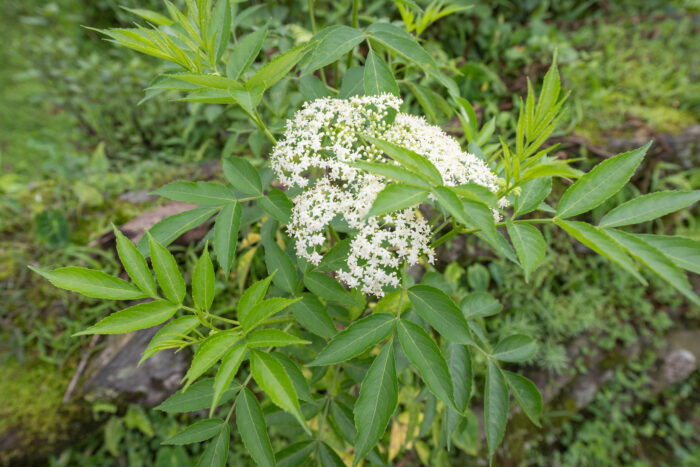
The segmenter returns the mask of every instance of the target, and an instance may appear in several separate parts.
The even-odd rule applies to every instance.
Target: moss
[[[57,370],[55,366],[39,362],[23,366],[12,358],[0,365],[0,393],[3,399],[0,410],[0,464],[21,457],[40,457],[54,447],[67,439],[72,431],[71,427],[82,411],[81,407],[71,404],[62,404],[62,397],[70,381],[71,373],[68,369]]]

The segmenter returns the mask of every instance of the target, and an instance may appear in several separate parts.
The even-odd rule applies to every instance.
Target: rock
[[[123,335],[108,337],[106,347],[90,362],[86,371],[87,379],[81,389],[82,395],[89,400],[105,400],[116,403],[135,403],[146,406],[153,406],[158,404],[178,389],[189,365],[189,357],[186,352],[176,353],[172,350],[162,351],[145,361],[141,366],[137,366],[143,352],[158,328],[152,328]]]

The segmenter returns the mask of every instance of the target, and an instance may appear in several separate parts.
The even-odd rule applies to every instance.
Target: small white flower
[[[337,271],[338,278],[349,287],[361,287],[363,292],[382,296],[384,287],[399,285],[398,267],[404,261],[409,265],[416,264],[423,254],[433,262],[434,253],[430,246],[430,228],[427,221],[413,208],[384,215],[365,218],[377,195],[389,182],[384,178],[353,167],[348,163],[356,161],[395,162],[382,157],[381,150],[363,141],[362,134],[380,138],[412,150],[428,159],[441,173],[445,185],[453,186],[474,182],[494,192],[498,191],[497,178],[482,160],[471,154],[463,152],[458,142],[439,128],[428,124],[424,118],[398,113],[391,125],[386,120],[389,111],[398,112],[402,101],[391,93],[374,96],[355,96],[346,100],[326,98],[308,102],[287,123],[284,138],[274,147],[270,162],[279,180],[289,187],[299,186],[306,189],[295,198],[289,233],[295,240],[297,254],[316,265],[322,260],[319,250],[324,246],[326,228],[336,218],[344,220],[351,229],[357,232],[351,239],[347,267]],[[504,207],[502,199],[498,205]],[[310,187],[310,180],[316,180]]]

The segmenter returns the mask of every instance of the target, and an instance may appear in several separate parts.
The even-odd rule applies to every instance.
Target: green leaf
[[[700,275],[700,242],[687,238],[679,236],[649,235],[647,234],[635,234],[635,236],[650,244],[658,249],[674,263],[678,267],[695,273]]]
[[[192,283],[192,295],[195,305],[200,309],[206,311],[210,309],[213,303],[215,287],[214,273],[214,268],[208,252],[208,245],[206,245],[193,270]]]
[[[119,334],[147,328],[160,324],[171,318],[180,307],[179,305],[163,300],[156,300],[151,302],[141,303],[120,311],[114,313],[89,328],[73,335],[100,334]]]
[[[260,52],[267,34],[267,27],[263,27],[247,35],[237,43],[232,52],[229,56],[226,67],[226,72],[227,76],[233,79],[239,79],[255,60]]]
[[[397,326],[399,342],[410,362],[416,366],[428,389],[448,407],[454,407],[453,384],[446,361],[435,342],[420,326],[405,320],[400,320]]]
[[[599,227],[617,227],[635,224],[645,222],[685,208],[700,200],[700,190],[694,191],[668,191],[652,193],[633,199],[618,206],[604,216],[599,223]]]
[[[205,451],[198,461],[197,467],[225,467],[227,462],[230,439],[230,432],[228,423],[225,423],[222,430],[219,433],[213,440],[209,442]]]
[[[204,89],[201,91],[215,91],[213,94],[216,94],[216,91],[228,91],[230,89],[243,89],[243,85],[238,81],[222,76],[213,74],[197,73],[184,72],[184,73],[169,74],[170,77],[210,89]],[[227,92],[223,92],[222,95],[227,95]]]
[[[305,100],[310,101],[327,97],[332,97],[327,87],[320,79],[313,75],[305,75],[299,79],[299,89]]]
[[[453,389],[454,399],[456,407],[460,413],[464,413],[467,409],[469,400],[471,396],[473,376],[472,368],[471,357],[468,347],[460,344],[449,343],[447,348],[448,352],[447,361],[449,370],[453,384]]]
[[[171,445],[183,445],[197,443],[210,439],[218,434],[223,429],[226,422],[221,419],[215,418],[213,419],[207,419],[199,421],[189,426],[182,431],[162,442],[162,444]]]
[[[391,163],[374,163],[358,161],[348,164],[354,167],[364,170],[370,173],[375,174],[401,182],[427,187],[427,182],[424,178],[398,165]]]
[[[369,368],[361,385],[360,392],[354,410],[354,417],[357,433],[353,465],[357,465],[369,452],[374,447],[385,432],[389,421],[397,406],[398,400],[398,387],[393,347],[393,343],[391,342],[384,346]]]
[[[143,255],[138,250],[134,244],[115,227],[114,232],[116,238],[117,250],[120,260],[129,276],[138,287],[151,297],[157,297],[157,292],[156,283]]]
[[[238,314],[239,320],[242,316],[246,316],[254,306],[261,302],[266,294],[269,286],[273,278],[273,274],[259,281],[250,286],[242,295],[238,303]]]
[[[347,99],[353,96],[363,94],[363,85],[364,67],[355,66],[349,69],[346,72],[343,76],[338,98],[342,99]]]
[[[408,296],[416,311],[420,317],[426,321],[443,336],[451,342],[473,345],[474,342],[472,338],[466,321],[461,311],[452,300],[452,299],[443,292],[433,287],[422,285],[417,285],[410,288],[408,292]]]
[[[268,89],[289,73],[289,72],[304,55],[309,47],[310,43],[298,45],[279,55],[266,64],[253,75],[246,83],[246,88],[251,89],[260,86],[264,89]]]
[[[369,217],[377,216],[405,209],[419,204],[427,198],[429,191],[423,188],[396,183],[390,183],[382,191],[378,193],[368,214]]]
[[[330,64],[334,62],[345,55],[361,42],[365,40],[365,36],[362,31],[348,26],[340,25],[334,25],[326,28],[315,35],[311,40],[315,44],[309,55],[309,60],[303,68],[303,73],[306,74]]]
[[[157,12],[145,9],[135,9],[129,8],[122,6],[121,8],[142,18],[153,24],[158,25],[163,25],[167,26],[170,25],[174,22],[167,17]]]
[[[186,391],[182,391],[175,393],[158,406],[155,408],[168,413],[179,413],[192,412],[210,408],[214,390],[214,378],[207,378],[199,381],[190,386]],[[219,405],[223,404],[231,400],[237,393],[240,386],[228,388],[219,401]]]
[[[249,311],[241,315],[239,309],[239,320],[244,330],[248,331],[254,328],[268,318],[281,311],[300,300],[300,298],[296,298],[292,299],[275,297],[267,300],[262,301],[253,306]]]
[[[497,202],[496,195],[486,187],[473,183],[468,183],[448,188],[455,194],[463,198],[480,203],[492,208],[497,208]]]
[[[275,466],[276,464],[274,455],[268,433],[266,424],[261,407],[257,399],[249,389],[244,388],[240,393],[237,399],[236,406],[236,424],[244,444],[256,464],[263,466]]]
[[[287,224],[290,222],[293,205],[284,192],[273,187],[266,196],[257,200],[258,205],[276,220],[283,224]]]
[[[328,445],[324,441],[320,443],[318,449],[319,449],[318,453],[320,464],[324,467],[345,467],[345,463],[333,449]]]
[[[344,305],[352,305],[361,306],[349,292],[345,290],[341,284],[328,275],[320,272],[310,272],[304,276],[304,284],[307,289],[315,295],[326,300],[337,302]]]
[[[163,326],[153,337],[144,351],[141,359],[139,365],[148,358],[163,350],[180,346],[180,340],[199,325],[199,321],[196,316],[190,315],[177,318]]]
[[[212,401],[209,414],[211,418],[222,397],[230,386],[239,368],[245,357],[247,349],[245,344],[239,344],[230,349],[223,357],[214,381]]]
[[[448,213],[454,217],[459,222],[463,224],[468,224],[471,222],[471,218],[469,218],[465,215],[464,208],[462,203],[454,192],[450,187],[436,187],[431,190],[433,194],[439,203],[445,210]]]
[[[598,228],[583,222],[571,221],[565,221],[555,218],[555,223],[565,230],[567,233],[592,250],[605,257],[616,264],[620,266],[632,275],[641,283],[646,285],[646,281],[638,272],[633,261],[629,257],[623,248],[605,232]]]
[[[313,294],[304,293],[301,300],[291,305],[290,309],[296,321],[311,332],[324,338],[331,338],[337,334],[337,330],[327,310]]]
[[[170,216],[160,221],[147,231],[161,245],[166,246],[170,244],[184,233],[202,224],[218,211],[219,207],[210,207],[204,206]],[[137,247],[144,256],[149,256],[149,242],[148,238],[145,234],[139,242]]]
[[[626,249],[629,254],[642,263],[679,291],[695,304],[700,306],[700,299],[694,291],[685,274],[675,265],[658,249],[638,237],[628,233],[612,229],[605,229],[605,232]]]
[[[503,371],[506,381],[511,392],[523,411],[536,426],[540,427],[540,418],[543,408],[542,396],[534,383],[525,377],[508,371]]]
[[[484,392],[484,422],[489,454],[489,458],[492,458],[498,446],[501,442],[503,438],[508,418],[509,400],[505,380],[500,370],[493,361],[489,359]]]
[[[249,195],[262,195],[262,182],[258,171],[252,164],[245,159],[240,157],[231,157],[223,159],[223,168],[224,174],[229,183],[237,190]]]
[[[161,289],[166,298],[175,303],[182,303],[185,297],[186,289],[184,280],[178,268],[177,263],[171,253],[165,247],[160,244],[149,234],[148,235],[153,268],[156,274],[157,279]]]
[[[223,270],[226,277],[228,277],[232,266],[236,251],[241,220],[242,209],[239,203],[230,203],[222,208],[215,220],[213,245],[215,254],[220,266]]]
[[[215,52],[214,56],[217,61],[220,60],[228,45],[231,33],[231,15],[230,0],[218,0],[212,11],[207,30],[210,34],[214,33],[214,48]]]
[[[290,258],[274,240],[265,240],[263,237],[263,243],[265,254],[265,260],[267,269],[270,273],[274,273],[273,283],[282,290],[289,293],[293,293],[297,285],[297,272],[293,262]]]
[[[470,319],[495,315],[501,311],[502,307],[501,303],[496,300],[492,295],[487,292],[481,291],[477,291],[467,295],[460,301],[460,307],[466,319]]]
[[[322,270],[335,271],[339,270],[347,266],[347,259],[350,251],[351,241],[350,237],[339,242],[328,251],[317,267]]]
[[[294,387],[298,397],[302,400],[312,402],[313,398],[311,394],[308,381],[295,362],[282,352],[277,351],[272,353],[282,365],[292,381]]]
[[[29,266],[31,270],[39,274],[48,280],[55,286],[59,288],[76,292],[89,297],[96,298],[114,300],[131,300],[145,298],[148,296],[136,286],[123,280],[100,271],[79,267],[67,267],[56,269],[52,271],[45,271]]]
[[[240,340],[240,333],[236,330],[226,330],[209,336],[200,343],[194,354],[191,365],[183,380],[187,381],[185,389],[210,368]]]
[[[551,177],[541,177],[528,182],[523,185],[521,193],[518,197],[516,197],[513,204],[514,206],[513,217],[524,215],[537,209],[539,205],[543,202],[552,190],[552,181]]]
[[[410,150],[394,144],[387,141],[372,137],[366,136],[365,139],[369,142],[374,145],[394,160],[414,173],[429,182],[436,185],[442,185],[443,181],[439,171],[428,159]]]
[[[397,96],[400,96],[399,88],[395,80],[392,72],[387,63],[377,54],[370,49],[365,62],[363,78],[364,90],[366,95],[375,95],[385,93],[390,93]]]
[[[272,355],[259,351],[251,349],[251,370],[253,377],[260,388],[269,395],[272,401],[279,407],[293,415],[306,432],[311,435],[310,431],[304,420],[293,384],[290,378],[285,371],[281,363]]]
[[[278,467],[296,467],[304,465],[307,459],[316,448],[317,444],[314,440],[304,440],[290,445],[276,453],[275,457]]]
[[[319,366],[335,364],[348,360],[362,354],[391,334],[395,328],[396,320],[394,316],[384,313],[377,313],[352,323],[344,330],[336,335],[311,363],[306,366]]]
[[[557,177],[575,179],[582,177],[585,174],[569,165],[574,161],[570,160],[548,160],[550,161],[543,162],[528,168],[521,173],[520,182],[522,183],[543,178]]]
[[[172,200],[203,205],[214,205],[218,206],[236,201],[235,194],[227,186],[214,182],[206,182],[202,181],[198,182],[176,181],[168,184],[154,191],[153,193]]]
[[[367,33],[371,39],[375,40],[386,47],[423,68],[430,67],[436,67],[434,60],[418,43],[412,36],[403,29],[389,23],[379,22],[375,22],[367,29]]]
[[[535,227],[531,225],[522,223],[515,223],[509,219],[506,221],[507,230],[525,273],[525,279],[528,283],[530,275],[535,269],[541,265],[544,260],[546,251],[546,243],[539,230]]]
[[[588,211],[598,206],[622,189],[632,176],[651,144],[651,142],[641,148],[612,157],[595,166],[591,171],[583,175],[579,180],[569,187],[562,197],[557,208],[557,216],[561,218],[568,218]]]
[[[557,61],[556,50],[555,52],[552,64],[545,75],[542,88],[535,112],[535,120],[539,122],[543,119],[544,115],[548,114],[551,108],[556,104],[560,91],[560,79],[557,67]]]
[[[258,329],[249,334],[247,338],[247,346],[250,348],[273,347],[282,347],[290,345],[305,345],[310,344],[310,341],[305,340],[278,329],[272,328],[267,328],[265,329]]]
[[[537,344],[531,337],[520,334],[516,334],[505,338],[497,344],[491,355],[494,359],[507,362],[523,362],[533,358],[537,351]]]

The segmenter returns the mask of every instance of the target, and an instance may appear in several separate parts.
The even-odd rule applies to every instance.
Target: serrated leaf
[[[262,195],[262,182],[258,170],[247,160],[240,157],[232,157],[223,159],[223,171],[226,178],[231,185],[237,190],[249,195]]]
[[[539,391],[532,381],[523,376],[507,371],[503,371],[506,381],[511,392],[523,411],[534,424],[539,427],[541,422],[539,420],[542,413],[543,407],[542,397]]]
[[[635,236],[650,244],[658,249],[675,264],[680,268],[693,272],[700,275],[700,242],[687,238],[679,236],[652,235],[644,234],[635,234]]]
[[[239,320],[244,330],[248,331],[254,328],[266,319],[283,310],[301,299],[298,298],[290,299],[277,297],[262,301],[253,306],[250,311],[241,315],[239,312]]]
[[[307,459],[316,448],[317,445],[315,441],[311,440],[305,440],[293,444],[275,453],[275,457],[278,467],[295,467],[303,465]]]
[[[228,423],[226,423],[221,431],[208,444],[206,449],[198,462],[197,467],[225,467],[227,463],[230,439],[230,433]]]
[[[557,217],[562,218],[572,217],[590,210],[598,206],[622,189],[632,176],[651,144],[651,142],[641,148],[615,156],[600,163],[569,187],[562,197],[557,208]]]
[[[223,185],[215,182],[200,182],[174,181],[154,191],[153,193],[172,200],[203,205],[215,205],[219,206],[236,201],[235,195],[231,189]]]
[[[286,292],[293,293],[297,286],[297,272],[293,262],[290,258],[274,240],[266,240],[263,236],[263,243],[265,254],[265,262],[269,273],[274,273],[273,282],[276,286]]]
[[[347,266],[347,259],[350,251],[351,239],[347,238],[339,242],[328,251],[324,256],[321,262],[319,263],[318,268],[322,270],[335,271]]]
[[[251,89],[260,86],[264,89],[268,89],[289,73],[289,72],[304,55],[309,47],[310,43],[298,45],[290,49],[274,58],[255,73],[246,83],[246,88]]]
[[[160,221],[147,231],[161,245],[166,246],[170,244],[184,233],[202,224],[217,212],[219,208],[204,206],[170,216]],[[149,243],[147,235],[143,235],[136,248],[145,256],[149,256]]]
[[[331,338],[337,334],[337,330],[327,310],[313,294],[304,293],[301,300],[291,305],[290,309],[296,321],[308,330],[324,338]]]
[[[217,216],[215,221],[214,232],[214,239],[213,243],[215,255],[220,266],[223,270],[226,277],[229,275],[232,266],[236,251],[241,220],[242,209],[239,203],[232,203],[223,207]]]
[[[400,320],[397,326],[399,339],[401,346],[409,360],[418,370],[428,389],[448,407],[454,407],[453,385],[446,361],[435,342],[420,326],[405,320]]]
[[[461,311],[452,300],[452,299],[443,292],[433,287],[422,285],[417,285],[410,288],[408,292],[408,296],[416,311],[420,317],[426,321],[443,336],[451,342],[473,345],[474,341],[471,337],[467,323]]]
[[[357,465],[360,460],[365,457],[376,444],[385,432],[389,421],[398,404],[398,387],[393,348],[393,343],[391,342],[384,346],[379,354],[374,360],[361,384],[360,391],[354,410],[354,418],[357,432],[353,465]]]
[[[215,5],[209,20],[208,31],[214,34],[214,56],[217,61],[220,60],[228,45],[231,33],[231,9],[229,0],[218,0]]]
[[[143,255],[138,250],[134,244],[115,227],[114,232],[116,239],[118,255],[127,273],[134,283],[142,290],[151,297],[157,297],[157,292],[156,283]]]
[[[310,101],[327,97],[332,97],[327,87],[320,79],[313,75],[309,74],[304,76],[299,79],[299,89],[305,100]]]
[[[254,461],[261,466],[276,466],[275,459],[262,410],[257,399],[249,389],[244,388],[240,393],[237,399],[236,406],[236,424],[244,444]]]
[[[226,423],[223,419],[213,418],[215,419],[209,419],[201,420],[187,427],[182,431],[162,442],[162,444],[169,445],[183,445],[202,442],[212,438],[218,434],[223,428]]]
[[[73,335],[100,334],[119,334],[147,328],[155,326],[164,322],[171,318],[178,310],[180,306],[176,304],[163,300],[150,301],[152,302],[141,303],[120,311],[114,313],[89,328]]]
[[[429,193],[428,189],[396,183],[389,184],[381,191],[377,195],[368,214],[369,217],[377,216],[409,208],[419,204],[426,199]]]
[[[243,85],[239,81],[219,75],[200,73],[185,72],[168,75],[173,78],[210,89],[204,89],[201,91],[226,91],[230,89],[243,89]]]
[[[427,181],[436,185],[443,185],[442,176],[435,166],[426,158],[410,150],[387,141],[372,137],[366,136],[367,141],[374,145],[390,157],[417,175],[423,178]]]
[[[456,408],[462,413],[468,408],[468,403],[471,396],[473,379],[471,356],[468,347],[460,344],[449,343],[447,347],[447,357],[448,367],[453,384],[453,391]]]
[[[294,361],[282,352],[277,351],[272,353],[282,365],[292,381],[294,387],[298,397],[302,400],[312,402],[313,398],[310,391],[309,383],[300,369]]]
[[[177,263],[171,253],[163,246],[156,241],[152,236],[148,235],[151,255],[152,265],[161,289],[166,298],[171,301],[177,303],[182,303],[185,297],[186,289],[184,280],[178,268]]]
[[[180,345],[172,342],[181,340],[182,336],[188,334],[199,325],[199,321],[196,316],[190,315],[177,318],[163,326],[153,337],[144,351],[141,359],[139,365],[148,358],[154,355],[160,351],[169,348],[177,347]]]
[[[358,161],[348,164],[354,167],[364,170],[367,172],[389,178],[400,182],[427,187],[428,182],[423,177],[419,176],[408,170],[398,165],[391,163],[374,163]]]
[[[491,316],[500,312],[502,308],[502,304],[487,292],[481,291],[477,291],[467,295],[460,301],[460,307],[466,319]]]
[[[348,53],[358,44],[365,40],[365,36],[362,31],[348,26],[340,25],[334,25],[326,28],[316,34],[311,40],[315,44],[309,55],[309,60],[303,68],[303,73],[305,74],[316,70],[332,63]]]
[[[385,93],[389,93],[399,97],[399,88],[395,80],[392,72],[387,63],[377,54],[371,49],[367,55],[364,67],[363,80],[365,95],[375,95]]]
[[[484,419],[489,456],[492,457],[503,438],[508,418],[509,400],[505,380],[499,368],[489,359],[484,392]]]
[[[182,391],[175,393],[158,406],[155,408],[168,413],[179,413],[192,412],[210,408],[214,389],[214,378],[205,378],[191,385],[186,391]],[[219,401],[219,405],[223,404],[231,400],[237,393],[241,386],[227,388]]]
[[[375,22],[366,30],[369,37],[375,40],[396,53],[424,68],[429,67],[436,67],[434,60],[418,43],[411,35],[401,28],[389,23],[381,22]]]
[[[342,78],[342,81],[338,97],[341,99],[347,99],[350,97],[363,94],[364,87],[363,83],[364,67],[355,66],[346,71]]]
[[[570,235],[589,248],[620,266],[632,275],[641,283],[646,285],[646,281],[638,272],[633,262],[622,247],[606,233],[600,229],[583,222],[573,221],[565,221],[555,218],[555,223],[561,227]]]
[[[661,217],[668,214],[685,208],[700,200],[700,190],[694,191],[668,191],[652,193],[635,198],[618,206],[605,215],[598,224],[601,228],[617,227],[641,223]]]
[[[251,350],[251,370],[253,377],[260,388],[267,394],[276,405],[293,415],[308,434],[312,434],[305,422],[301,412],[297,395],[290,378],[285,371],[281,363],[272,355],[256,350]]]
[[[320,272],[310,272],[304,276],[304,284],[308,290],[317,296],[326,300],[337,302],[344,305],[352,305],[361,306],[349,292],[343,288],[343,286],[334,279],[328,275]]]
[[[238,317],[240,318],[247,315],[254,306],[261,302],[266,294],[271,281],[272,281],[273,275],[271,275],[266,278],[259,281],[250,286],[242,295],[238,303]]]
[[[290,345],[305,345],[310,344],[310,342],[278,329],[270,328],[258,329],[250,333],[247,338],[247,346],[250,348],[273,347],[282,347]]]
[[[391,334],[395,328],[396,320],[393,315],[382,313],[376,313],[352,323],[344,330],[336,335],[308,366],[318,366],[336,364],[350,359],[362,354]]]
[[[206,311],[210,309],[212,305],[214,297],[215,282],[214,277],[214,268],[208,252],[208,246],[205,247],[193,270],[192,283],[192,295],[195,305],[200,309]]]
[[[508,362],[523,362],[533,358],[537,351],[537,344],[531,337],[521,334],[517,334],[505,338],[498,343],[491,354],[492,357],[498,360]]]
[[[194,354],[190,368],[184,378],[186,382],[185,389],[210,368],[240,340],[240,333],[236,330],[228,330],[219,332],[209,336],[200,343]]]
[[[515,198],[513,205],[514,205],[513,217],[524,215],[537,209],[539,205],[543,202],[552,190],[552,181],[551,177],[542,177],[529,181],[523,185],[519,196]]]
[[[50,271],[45,271],[29,266],[30,269],[48,280],[55,286],[59,288],[76,292],[89,297],[96,298],[114,300],[130,300],[146,298],[147,294],[145,293],[135,285],[100,271],[79,267],[68,267],[60,268]]]
[[[245,344],[239,344],[230,349],[222,358],[217,374],[214,380],[212,401],[209,416],[211,417],[220,400],[226,391],[230,386],[239,368],[245,357],[247,349]]]
[[[318,454],[320,463],[322,467],[345,467],[345,463],[333,449],[328,445],[324,442],[321,442],[318,447]]]
[[[535,227],[531,225],[523,223],[515,223],[509,219],[506,222],[507,230],[522,266],[524,270],[526,282],[529,282],[530,275],[535,269],[541,265],[544,260],[546,252],[546,243],[539,230]]]
[[[238,42],[229,56],[226,67],[227,76],[233,79],[239,79],[255,60],[261,49],[267,34],[267,27],[263,27],[246,36]]]
[[[641,239],[631,234],[617,230],[611,229],[605,229],[605,232],[625,248],[627,252],[654,272],[694,303],[700,306],[700,298],[694,291],[685,274],[672,263],[660,250]]]
[[[287,224],[290,222],[293,205],[284,192],[273,187],[266,196],[257,200],[258,205],[277,221],[283,224]]]

